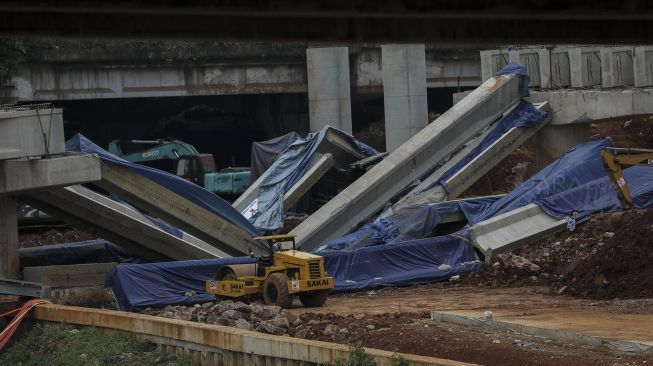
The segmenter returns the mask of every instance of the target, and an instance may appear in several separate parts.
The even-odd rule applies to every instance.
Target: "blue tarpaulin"
[[[438,180],[435,184],[441,184],[448,193],[450,190],[446,183],[447,180],[474,159],[506,133],[513,128],[522,128],[533,127],[543,122],[549,113],[541,111],[536,108],[528,101],[522,100],[518,105],[496,124],[488,135],[471,151],[459,162],[446,171]],[[434,187],[432,186],[426,189]]]
[[[505,66],[499,71],[496,74],[496,76],[507,75],[517,75],[522,77],[521,86],[522,97],[529,97],[529,76],[528,71],[525,67],[518,63],[514,62],[511,62]]]
[[[170,262],[126,265],[119,265],[113,268],[107,275],[106,286],[115,298],[119,309],[125,311],[141,311],[148,307],[162,307],[168,305],[186,305],[213,299],[215,297],[205,292],[205,280],[214,279],[219,266],[223,265],[253,263],[256,259],[249,257],[235,257],[230,258],[199,260],[193,260]]]
[[[617,195],[608,177],[604,176],[593,180],[584,184],[537,201],[536,204],[552,216],[558,218],[572,218],[578,223],[582,223],[597,213],[621,211],[622,207]],[[624,176],[633,197],[633,207],[640,209],[653,207],[653,167],[631,167],[624,170]]]
[[[376,150],[360,142],[348,134],[330,126],[325,126],[318,132],[309,134],[306,138],[298,138],[280,154],[268,170],[269,172],[260,186],[256,212],[250,219],[254,226],[264,231],[273,231],[283,227],[283,196],[296,183],[300,180],[309,168],[309,164],[320,144],[324,139],[327,133],[337,133],[349,141],[353,147],[368,156],[378,154]]]
[[[257,229],[228,203],[216,195],[186,180],[169,173],[153,168],[129,162],[110,153],[95,144],[84,136],[78,133],[66,142],[66,150],[95,154],[101,159],[103,163],[124,167],[139,174],[152,181],[174,192],[220,217],[241,228],[253,236],[261,235]]]
[[[57,244],[28,248],[22,248],[19,250],[20,262],[21,267],[82,264],[115,262],[126,263],[139,263],[141,259],[137,256],[129,253],[120,247],[105,240],[100,239],[71,243]]]
[[[250,166],[251,170],[251,183],[257,180],[272,164],[279,154],[281,154],[287,147],[300,138],[300,135],[293,131],[287,134],[262,142],[253,142],[251,150],[251,162]]]
[[[608,138],[606,138],[581,144],[567,152],[529,179],[521,184],[505,196],[491,204],[481,204],[474,202],[461,202],[460,206],[469,223],[472,225],[497,215],[534,203],[547,197],[567,191],[590,182],[598,178],[607,177],[600,156],[600,152],[603,147],[611,147],[614,143]],[[576,205],[594,205],[591,201],[583,203],[580,199],[575,202]]]
[[[465,237],[451,236],[443,236],[364,248],[356,250],[324,253],[325,267],[328,274],[335,277],[335,291],[346,291],[383,286],[416,284],[442,280],[458,273],[477,269],[480,263],[474,250],[466,241]],[[205,280],[214,278],[219,265],[253,263],[256,259],[248,257],[237,257],[224,259],[183,261],[147,264],[120,265],[108,272],[106,285],[116,299],[119,309],[126,311],[141,311],[148,307],[162,307],[168,305],[184,305],[211,300],[215,297],[205,291]]]

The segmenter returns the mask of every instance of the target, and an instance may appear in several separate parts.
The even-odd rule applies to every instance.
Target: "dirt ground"
[[[565,293],[583,298],[600,299],[624,299],[653,298],[653,287],[644,285],[653,281],[653,209],[646,210],[630,210],[622,213],[602,214],[592,217],[588,222],[578,226],[573,233],[562,232],[518,249],[511,254],[500,256],[494,263],[485,264],[479,271],[462,274],[459,282],[442,284],[445,286],[457,286],[466,285],[488,287],[506,287],[547,286],[552,294]],[[519,256],[536,265],[537,270],[532,270],[527,266],[518,267],[510,265],[514,256]]]
[[[97,237],[75,228],[57,228],[55,229],[33,230],[32,232],[19,234],[19,244],[21,248],[26,248],[46,245],[55,244],[75,242],[96,239]]]
[[[357,314],[344,316],[333,314],[304,314],[301,318],[305,325],[295,329],[295,336],[299,333],[308,339],[345,343],[360,342],[363,346],[368,347],[487,365],[615,365],[640,364],[653,362],[653,355],[638,356],[619,353],[606,348],[595,348],[579,346],[550,341],[540,338],[505,332],[491,331],[450,324],[438,324],[430,320],[427,312],[374,315]]]
[[[572,312],[596,314],[598,318],[629,317],[621,314],[643,314],[648,315],[653,313],[653,299],[596,301],[580,299],[565,295],[555,296],[545,287],[504,288],[448,287],[439,284],[393,288],[352,294],[343,294],[331,296],[323,308],[308,309],[298,306],[291,311],[300,314],[301,325],[290,328],[290,336],[342,343],[362,342],[363,346],[489,365],[609,365],[644,364],[653,362],[653,354],[641,355],[626,354],[604,347],[596,348],[564,343],[526,335],[433,322],[428,311],[454,311],[466,310],[481,316],[487,308],[498,314],[534,314],[537,310],[556,311],[559,315]]]

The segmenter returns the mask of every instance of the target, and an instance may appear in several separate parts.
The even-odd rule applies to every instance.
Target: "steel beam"
[[[393,152],[386,158],[341,192],[307,219],[294,230],[299,246],[306,250],[314,249],[326,241],[344,235],[361,222],[377,212],[381,207],[410,183],[425,174],[476,134],[498,118],[507,109],[521,98],[522,77],[514,75],[505,75],[489,79],[465,98]]]

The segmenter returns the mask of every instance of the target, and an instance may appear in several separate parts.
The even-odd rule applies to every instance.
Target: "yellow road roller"
[[[234,298],[240,298],[252,296],[262,296],[265,303],[269,305],[276,305],[286,309],[291,306],[293,298],[296,294],[305,307],[321,307],[325,302],[329,292],[334,286],[333,277],[328,277],[324,269],[324,259],[320,256],[296,250],[294,234],[286,234],[257,237],[253,239],[267,243],[269,250],[269,256],[260,256],[256,263],[235,265],[225,265],[218,268],[215,279],[206,281],[206,291],[221,297]]]

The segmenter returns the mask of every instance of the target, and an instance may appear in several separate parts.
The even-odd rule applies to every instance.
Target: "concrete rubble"
[[[288,335],[290,325],[296,325],[298,318],[294,313],[284,310],[277,306],[269,306],[258,302],[247,304],[240,301],[224,300],[215,302],[208,302],[191,306],[167,306],[161,309],[146,309],[143,313],[169,318],[194,321],[212,324],[228,326],[249,330],[254,330],[265,333],[279,335]]]

